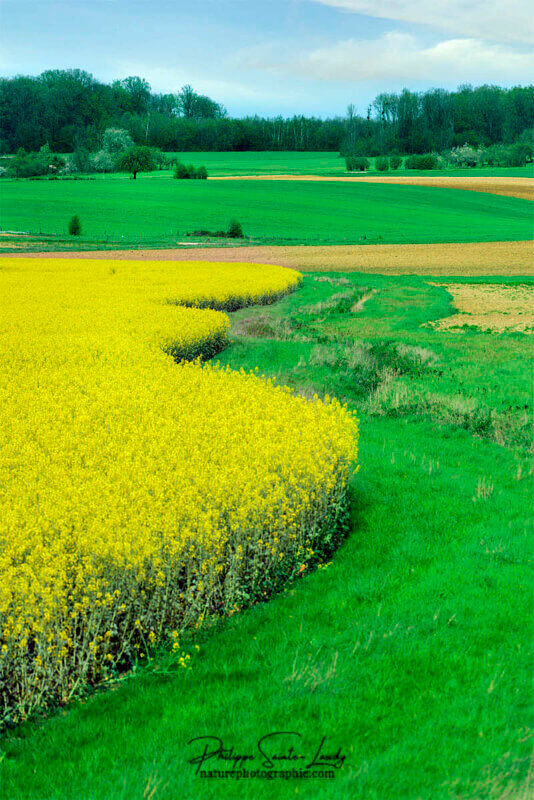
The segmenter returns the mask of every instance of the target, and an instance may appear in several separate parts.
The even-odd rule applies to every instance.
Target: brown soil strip
[[[358,176],[337,177],[309,175],[251,175],[243,176],[212,177],[208,180],[239,180],[296,181],[357,182],[417,185],[444,188],[451,188],[510,196],[534,201],[534,178],[492,176],[488,177],[440,176],[368,176],[364,175]]]
[[[452,296],[452,300],[457,313],[429,324],[437,330],[450,330],[463,331],[465,326],[475,327],[484,330],[534,333],[534,287],[522,285],[511,286],[499,285],[441,283],[434,284],[446,289]]]
[[[408,245],[382,245],[302,246],[264,246],[180,249],[130,250],[11,254],[1,258],[35,257],[56,258],[76,258],[147,260],[159,260],[269,263],[294,268],[304,272],[319,271],[361,272],[398,275],[407,274],[446,276],[511,275],[534,276],[534,241],[514,241],[512,242],[422,244]]]

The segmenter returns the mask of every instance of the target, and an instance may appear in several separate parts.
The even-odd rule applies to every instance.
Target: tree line
[[[338,151],[345,155],[360,156],[437,152],[466,145],[476,148],[517,141],[526,131],[534,128],[534,86],[499,87],[487,85],[476,87],[464,85],[453,91],[434,89],[423,92],[380,93],[362,115],[350,104],[345,115],[326,119],[302,116],[267,118],[256,116],[231,118],[223,106],[187,85],[175,93],[161,94],[153,92],[148,82],[135,75],[107,84],[98,81],[84,70],[48,70],[37,76],[21,76],[0,79],[0,154],[14,154],[21,148],[34,152],[48,144],[52,153],[102,150],[105,131],[110,128],[126,130],[136,145],[154,147],[164,151]]]

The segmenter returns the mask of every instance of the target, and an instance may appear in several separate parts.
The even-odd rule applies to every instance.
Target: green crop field
[[[199,797],[250,800],[295,797],[362,800],[489,800],[531,797],[528,782],[532,712],[528,689],[532,673],[532,437],[533,386],[526,366],[533,353],[528,335],[438,332],[422,324],[451,314],[450,295],[430,278],[308,274],[300,291],[271,307],[242,310],[232,315],[234,341],[219,360],[235,369],[254,367],[303,393],[335,394],[356,410],[361,420],[361,470],[352,481],[352,524],[350,534],[326,564],[310,569],[284,592],[183,643],[192,656],[192,669],[185,671],[169,652],[154,651],[152,660],[119,683],[42,720],[11,729],[0,748],[0,783],[5,797],[44,800]],[[219,736],[234,754],[253,752],[260,737],[272,731],[294,732],[302,738],[282,737],[281,746],[313,754],[324,735],[327,753],[339,753],[332,780],[245,780],[211,781],[197,777],[189,760],[203,748],[188,741],[202,735]],[[471,280],[531,287],[532,280],[503,278]],[[230,769],[232,763],[211,759],[203,769]]]
[[[195,152],[173,153],[168,154],[185,163],[190,163],[196,166],[205,165],[209,174],[214,176],[237,175],[286,174],[306,174],[329,175],[335,173],[345,173],[345,161],[337,152],[266,152]]]
[[[80,245],[95,239],[137,244],[157,239],[171,243],[196,230],[225,230],[234,217],[241,222],[245,234],[256,242],[309,244],[456,242],[530,239],[533,232],[532,204],[526,200],[483,193],[430,187],[375,184],[342,183],[229,181],[196,181],[156,180],[147,175],[135,181],[114,178],[73,181],[1,181],[0,227],[4,230],[59,235],[65,235],[72,214],[79,214],[83,229]]]
[[[168,154],[185,163],[190,163],[196,166],[205,165],[210,175],[217,176],[242,175],[287,174],[346,175],[345,159],[336,152],[261,152],[188,152]],[[532,176],[534,169],[532,165],[515,168],[482,167],[444,170],[432,170],[420,171],[400,169],[383,173],[374,171],[375,159],[370,157],[370,170],[373,174],[400,175],[426,175],[491,176],[496,175],[520,177]]]

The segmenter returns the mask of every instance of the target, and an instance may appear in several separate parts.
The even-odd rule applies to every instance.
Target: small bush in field
[[[229,225],[227,234],[229,238],[244,238],[244,235],[241,224],[238,220],[232,220]]]
[[[346,158],[346,167],[347,171],[365,171],[369,169],[369,160],[364,157],[358,157],[350,156]]]
[[[75,214],[69,222],[68,228],[69,234],[73,236],[77,236],[81,234],[82,230],[81,222],[79,216]]]
[[[375,159],[375,169],[378,171],[389,171],[389,159],[385,156],[381,156]]]
[[[436,169],[438,166],[438,158],[433,154],[424,154],[420,155],[413,155],[407,158],[405,164],[405,169],[428,170]]]
[[[174,173],[174,178],[179,179],[185,179],[189,178],[189,171],[187,166],[181,162],[177,162]]]
[[[205,166],[201,166],[197,168],[194,165],[177,162],[175,168],[174,177],[177,179],[199,179],[203,180],[208,178],[208,173]]]
[[[389,158],[390,168],[393,170],[397,170],[402,164],[402,159],[399,155],[394,155]]]

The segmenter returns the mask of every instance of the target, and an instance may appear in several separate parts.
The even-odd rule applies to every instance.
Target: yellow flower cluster
[[[229,613],[264,591],[266,577],[283,569],[295,575],[307,551],[316,545],[342,503],[349,471],[356,457],[357,421],[335,401],[304,400],[256,375],[184,359],[213,354],[226,343],[229,320],[224,312],[200,307],[234,308],[254,302],[270,302],[299,285],[299,273],[266,265],[0,258],[0,294],[2,298],[0,400],[3,416],[0,469],[0,717],[20,715],[51,700],[64,701],[84,682],[100,680],[158,641],[189,625],[198,626],[212,614]]]

